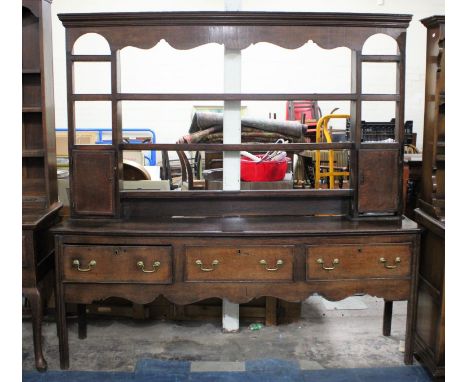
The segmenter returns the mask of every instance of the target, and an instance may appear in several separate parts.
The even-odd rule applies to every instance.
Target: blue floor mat
[[[50,371],[43,373],[28,371],[23,371],[23,382],[172,382],[216,382],[220,381],[235,382],[348,382],[431,382],[431,378],[421,366],[410,366],[375,368],[331,369],[313,370],[300,370],[298,362],[294,361],[271,359],[265,359],[245,362],[245,371],[229,372],[216,372],[212,371],[190,372],[190,361],[168,361],[148,359],[139,361],[136,366],[134,372],[77,371]]]

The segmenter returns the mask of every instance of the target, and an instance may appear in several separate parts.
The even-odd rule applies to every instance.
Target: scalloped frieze
[[[374,28],[338,27],[324,26],[319,28],[307,26],[225,26],[221,25],[207,26],[180,25],[176,26],[161,26],[150,28],[143,26],[126,26],[119,28],[107,27],[72,28],[67,30],[68,47],[72,47],[78,38],[87,33],[97,33],[105,38],[113,51],[119,50],[129,46],[144,49],[150,49],[163,39],[174,48],[183,50],[190,49],[209,43],[223,44],[227,49],[242,50],[253,44],[261,42],[267,42],[288,49],[297,49],[310,41],[325,49],[332,49],[340,47],[347,47],[353,50],[361,50],[366,40],[371,36],[378,33],[383,33],[397,40],[404,31],[400,29],[384,28]]]
[[[391,301],[408,299],[410,292],[410,280],[388,280],[384,281],[364,280],[359,282],[345,281],[339,281],[315,283],[305,283],[301,282],[273,287],[269,284],[251,284],[247,285],[233,284],[189,283],[174,284],[169,286],[141,285],[111,285],[107,284],[91,285],[66,285],[65,290],[65,298],[67,302],[90,304],[94,301],[102,301],[114,297],[119,297],[138,304],[147,304],[153,302],[158,296],[163,296],[173,303],[180,305],[190,304],[209,298],[225,298],[234,303],[246,303],[256,298],[267,296],[277,298],[291,302],[297,302],[305,300],[314,293],[318,293],[329,301],[338,301],[358,293],[364,293]]]

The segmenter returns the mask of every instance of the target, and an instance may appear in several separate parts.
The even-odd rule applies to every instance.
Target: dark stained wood
[[[443,380],[445,376],[445,16],[433,16],[420,21],[427,27],[425,108],[421,184],[420,198],[417,203],[418,208],[414,212],[414,219],[425,229],[421,241],[421,256],[419,272],[417,313],[415,333],[415,353],[417,357],[435,379]]]
[[[115,185],[114,169],[115,165],[115,152],[110,150],[105,151],[77,150],[72,151],[72,169],[74,177],[71,183],[72,211],[72,215],[102,215],[106,216],[115,214],[115,210],[114,189]]]
[[[86,304],[78,304],[77,306],[78,320],[78,338],[81,339],[85,339],[87,336],[87,331],[86,310]]]
[[[293,282],[293,246],[277,246],[273,247],[269,246],[256,247],[250,246],[227,247],[191,246],[186,246],[185,262],[185,280],[191,282],[234,281],[243,282],[262,281],[260,282],[283,281]],[[197,265],[197,261],[201,262],[201,265]],[[282,264],[276,264],[279,260]],[[211,271],[202,269],[212,269]]]
[[[275,190],[277,191],[242,191],[238,192],[222,191],[182,191],[183,197],[175,199],[170,192],[162,192],[158,196],[159,190],[148,195],[143,192],[126,192],[122,204],[122,213],[124,217],[129,219],[150,218],[154,217],[156,210],[159,217],[182,216],[192,215],[193,217],[202,216],[260,216],[295,215],[299,217],[307,214],[312,216],[322,214],[346,215],[348,207],[348,198],[342,195],[321,195],[314,190],[310,191],[295,190],[291,191]],[[348,196],[353,194],[348,192]]]
[[[172,267],[171,246],[97,246],[75,245],[66,245],[63,249],[64,272],[63,277],[64,282],[119,282],[123,283],[127,282],[150,283],[170,283],[172,280]],[[153,268],[154,262],[160,262],[159,266]],[[137,265],[139,261],[143,262],[143,268]],[[78,260],[80,269],[73,263]],[[95,261],[95,266],[90,265],[91,261]],[[145,272],[142,270],[155,272]]]
[[[279,101],[294,100],[310,100],[333,101],[343,101],[356,99],[356,95],[349,93],[277,93],[223,93],[144,93],[119,93],[116,98],[121,101],[174,101],[201,100],[210,101],[208,100],[217,101],[221,100],[228,101],[239,101],[243,100],[262,101],[271,101],[275,100]],[[395,95],[379,95],[367,95],[371,98],[376,96],[376,100],[382,100],[386,98],[390,98],[395,101]],[[75,97],[80,97],[80,99],[85,100],[96,95],[75,95]]]
[[[384,310],[383,327],[382,332],[383,330],[383,336],[390,336],[391,334],[392,310],[393,312],[393,301],[385,301],[384,304]]]
[[[143,48],[150,48],[163,38],[172,46],[178,49],[189,49],[205,43],[213,43],[224,44],[226,48],[241,50],[253,43],[267,42],[287,48],[298,48],[310,39],[322,47],[328,49],[345,46],[355,49],[361,48],[367,38],[376,33],[384,33],[396,38],[406,29],[411,19],[410,15],[330,13],[237,12],[148,12],[142,13],[59,14],[58,16],[66,28],[71,31],[69,38],[72,43],[83,34],[91,32],[98,33],[104,36],[112,49],[121,49],[128,45]],[[340,30],[336,30],[336,25],[340,25]]]
[[[103,219],[93,219],[65,220],[51,229],[54,234],[79,235],[90,235],[94,234],[106,236],[119,235],[140,237],[143,245],[143,236],[240,236],[255,236],[259,233],[270,237],[283,236],[320,236],[325,231],[330,236],[338,237],[356,232],[371,237],[389,233],[399,235],[420,233],[417,223],[405,218],[394,220],[366,221],[354,221],[338,216],[274,216],[210,217],[198,216],[200,217],[179,216],[159,218]],[[330,240],[330,245],[334,242]]]
[[[266,297],[265,308],[265,325],[268,326],[273,326],[277,325],[277,313],[278,299],[276,299],[272,297]]]
[[[398,196],[400,189],[398,180],[395,176],[398,172],[399,164],[398,160],[399,154],[399,150],[388,150],[366,149],[359,151],[359,199],[358,206],[360,214],[373,213],[395,213],[398,209]]]
[[[318,149],[350,149],[354,147],[353,143],[347,142],[341,142],[339,143],[292,143],[288,144],[262,143],[225,144],[208,143],[182,144],[171,144],[167,143],[153,144],[120,144],[119,147],[122,150],[135,150],[139,151],[144,150],[156,150],[179,151],[247,151],[258,151],[279,150],[298,151]]]
[[[396,94],[362,94],[362,62],[396,62],[400,71],[404,69],[406,31],[411,15],[250,12],[165,12],[159,13],[111,13],[58,15],[66,29],[66,42],[69,119],[69,149],[72,154],[72,203],[83,202],[80,219],[76,215],[52,229],[56,239],[57,299],[57,314],[61,368],[68,368],[69,362],[65,303],[88,304],[111,297],[124,298],[136,304],[147,304],[162,296],[182,309],[181,305],[213,298],[226,298],[235,303],[245,303],[260,297],[267,297],[270,323],[276,309],[276,298],[296,303],[316,292],[330,300],[339,300],[357,293],[367,293],[389,301],[408,300],[405,363],[412,364],[420,229],[414,222],[401,216],[400,203],[402,136],[397,132],[397,142],[392,144],[361,144],[361,109],[363,101],[396,101],[398,121],[403,117],[404,92],[399,90]],[[120,93],[119,51],[125,47],[151,48],[162,39],[177,49],[188,49],[208,43],[223,44],[226,49],[242,49],[259,42],[268,42],[287,48],[297,48],[310,40],[324,48],[348,47],[351,51],[352,67],[350,94],[154,94]],[[327,144],[298,143],[283,145],[253,144],[224,145],[218,144],[150,144],[138,145],[122,144],[122,100],[280,100],[291,99],[349,100],[351,104],[351,142]],[[350,149],[350,189],[343,190],[212,191],[154,192],[121,190],[123,150],[147,150],[178,151],[185,167],[185,180],[189,181],[188,165],[181,151],[226,151],[283,149],[289,152],[319,149]],[[111,53],[112,91],[110,95],[73,94],[71,67],[73,61],[87,58],[72,56],[74,42],[85,33],[98,33],[108,41]],[[112,145],[102,148],[75,145],[73,111],[75,100],[107,99],[112,102]],[[400,55],[362,57],[361,50],[364,42],[375,33],[384,33],[396,39]],[[156,253],[162,260],[158,271],[144,274],[135,264],[136,259],[142,259],[148,271]],[[341,262],[335,273],[317,267],[317,256],[324,256],[325,266],[338,255]],[[95,199],[103,193],[106,201],[113,201],[116,207],[104,209],[109,215],[96,218],[101,211]],[[127,255],[111,253],[117,248],[127,248]],[[401,90],[405,78],[402,74],[398,79]],[[106,184],[106,176],[112,176],[112,185]],[[79,155],[85,158],[76,168]],[[102,60],[91,55],[89,61]],[[79,272],[76,260],[84,267]]]
[[[50,3],[36,0],[23,2],[23,59],[22,66],[23,70],[22,81],[23,107],[23,149],[25,149],[23,157],[31,157],[32,150],[42,150],[41,161],[23,161],[23,168],[31,166],[36,167],[38,171],[23,171],[23,181],[27,183],[31,178],[38,179],[44,179],[44,202],[41,208],[47,208],[57,200],[55,145],[55,129],[52,66],[52,45],[50,19]],[[23,188],[23,204],[27,209],[33,189]]]
[[[42,350],[42,330],[41,332],[42,321],[43,309],[42,309],[44,301],[40,291],[38,288],[23,288],[23,294],[28,300],[30,304],[31,308],[33,331],[34,352],[36,369],[39,371],[45,371],[47,368],[47,363],[43,355]]]
[[[307,248],[307,280],[322,280],[351,279],[367,277],[382,278],[389,278],[398,277],[405,278],[410,276],[411,266],[411,246],[408,244],[362,245],[353,245],[341,244],[341,245],[322,247],[324,246],[311,246]],[[387,263],[380,262],[383,257]],[[318,263],[319,258],[324,263]],[[336,264],[333,261],[339,260]]]
[[[113,99],[112,94],[73,94],[70,98],[71,100],[76,101],[110,101]]]
[[[112,58],[108,55],[73,55],[70,57],[71,61],[78,62],[110,62]]]
[[[204,192],[195,191],[191,192],[184,192],[180,195],[180,199],[205,198],[211,198],[222,197],[231,198],[235,197],[242,198],[254,198],[258,199],[267,195],[273,198],[277,197],[286,198],[310,198],[312,197],[321,199],[324,198],[344,198],[352,196],[354,190],[346,189],[316,189],[306,190],[298,189],[296,190],[276,190],[273,192],[268,192],[259,190],[247,191],[241,190],[237,191],[211,190]],[[138,190],[134,191],[123,191],[122,196],[124,199],[129,198],[143,198],[161,198],[168,199],[172,198],[173,193],[167,192],[141,192]]]
[[[381,62],[385,63],[394,62],[399,62],[402,56],[398,55],[362,55],[362,62]]]
[[[35,364],[39,371],[47,370],[47,363],[43,356],[41,334],[43,307],[53,289],[51,281],[54,275],[54,247],[53,238],[48,229],[58,221],[58,212],[61,207],[57,197],[57,184],[55,150],[55,126],[52,65],[52,39],[50,13],[50,2],[43,0],[22,0],[22,7],[22,159],[22,292],[29,302],[32,318]]]
[[[401,96],[398,94],[362,94],[361,96],[361,100],[364,101],[393,101],[398,102],[401,100]]]

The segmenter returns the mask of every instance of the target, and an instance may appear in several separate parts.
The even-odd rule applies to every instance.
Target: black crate
[[[371,122],[361,121],[361,142],[368,141],[382,141],[390,138],[395,140],[395,119],[391,119],[391,121],[387,122]],[[404,128],[404,138],[405,144],[412,144],[413,140],[413,121],[405,121]],[[347,140],[350,140],[350,122],[349,118],[346,122],[346,134]]]

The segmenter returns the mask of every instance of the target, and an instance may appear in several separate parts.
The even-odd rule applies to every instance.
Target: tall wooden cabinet
[[[161,295],[178,306],[210,298],[227,299],[234,303],[245,303],[259,297],[271,297],[293,302],[303,301],[315,292],[331,300],[339,300],[357,293],[366,293],[386,299],[383,334],[390,335],[391,301],[408,300],[407,323],[404,362],[411,365],[413,359],[413,341],[420,230],[414,222],[402,216],[401,196],[403,147],[406,31],[412,15],[284,12],[146,12],[138,13],[58,14],[65,28],[67,66],[68,134],[69,144],[71,217],[54,227],[56,251],[56,302],[61,368],[68,368],[70,364],[66,310],[67,304],[88,304],[111,297],[120,297],[137,304],[149,304]],[[262,41],[290,49],[298,48],[310,40],[327,50],[345,46],[350,49],[351,87],[346,93],[127,93],[121,91],[121,51],[128,46],[145,49],[153,47],[163,39],[176,49],[190,49],[210,43],[220,44],[229,50],[241,50]],[[124,103],[128,101],[195,101],[342,100],[351,102],[350,141],[330,143],[252,143],[230,144],[200,143],[157,143],[141,145],[123,142],[122,121]],[[181,192],[122,189],[122,152],[126,150],[194,151],[223,152],[283,150],[290,151],[317,150],[350,150],[350,184],[348,189],[272,190],[189,190]],[[89,102],[107,100],[111,104],[112,141],[105,145],[83,145],[76,141],[74,111],[78,102]],[[361,138],[362,104],[369,101],[394,101],[396,119],[395,142],[363,142]],[[75,91],[74,64],[91,61],[110,63],[111,93],[81,94]],[[362,90],[362,68],[366,62],[396,64],[398,85],[395,94],[369,94]],[[365,55],[362,50],[367,38],[384,32],[398,44],[398,55]],[[77,41],[88,33],[99,34],[109,45],[109,54],[98,55],[78,53],[74,48]],[[81,334],[85,334],[85,322],[83,318]]]
[[[415,339],[415,353],[436,379],[443,379],[445,374],[445,290],[444,286],[445,276],[445,136],[445,16],[433,16],[420,21],[427,27],[426,87],[423,153],[423,166],[421,197],[418,201],[418,207],[415,211],[415,220],[425,228],[422,238],[419,274],[417,316]]]
[[[51,17],[50,11],[51,0],[23,0],[22,5],[22,95],[23,99],[22,114],[22,287],[23,294],[28,300],[31,306],[36,367],[40,370],[45,370],[47,366],[42,354],[41,343],[41,332],[42,310],[45,298],[53,285],[54,251],[53,239],[48,231],[49,227],[58,221],[58,211],[61,206],[57,198],[57,182],[55,148],[52,48]]]

